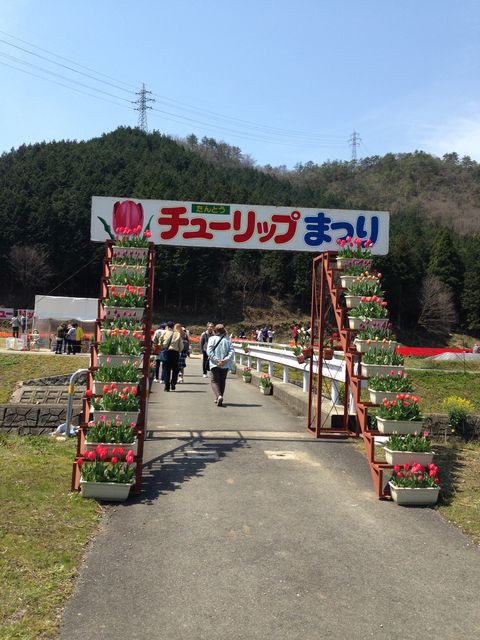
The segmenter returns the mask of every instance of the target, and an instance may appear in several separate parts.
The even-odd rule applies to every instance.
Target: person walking
[[[12,335],[14,338],[18,338],[19,336],[20,318],[17,313],[17,315],[14,315],[12,319],[10,320],[10,324],[12,328]]]
[[[189,335],[188,331],[185,327],[181,327],[181,334],[183,342],[183,348],[179,355],[179,363],[178,367],[179,371],[178,376],[178,383],[184,383],[184,370],[186,367],[186,359],[190,354],[190,346]]]
[[[231,342],[227,337],[225,328],[223,324],[217,324],[214,328],[214,335],[208,339],[207,352],[211,374],[211,385],[217,406],[222,406],[223,403],[226,381],[231,361],[234,355],[234,349]]]
[[[160,357],[160,338],[166,330],[166,323],[163,323],[159,325],[159,328],[154,332],[153,341],[155,357],[155,373],[154,382],[164,382],[163,373],[163,368],[160,379],[160,368],[162,363]]]
[[[82,327],[77,324],[79,323],[75,323],[75,346],[74,353],[77,354],[81,353],[82,343],[84,336],[85,335]]]
[[[292,331],[294,343],[295,343],[295,347],[298,343],[299,335],[299,327],[297,323],[296,322],[293,326],[293,331]]]
[[[66,335],[66,327],[65,323],[61,323],[57,328],[56,337],[56,345],[55,354],[61,354],[63,349],[65,339]]]
[[[76,328],[73,324],[68,324],[66,335],[67,352],[69,355],[75,353]]]
[[[182,328],[180,324],[175,325],[171,321],[167,323],[165,332],[160,337],[159,342],[160,350],[165,352],[163,359],[160,353],[163,366],[164,384],[164,390],[168,392],[171,390],[175,390],[178,377],[178,370],[179,354],[183,347],[183,340],[181,336],[181,332]]]
[[[208,322],[206,330],[201,334],[200,341],[200,350],[203,358],[202,363],[203,377],[206,378],[209,370],[209,359],[207,353],[207,347],[209,339],[214,335],[214,326],[212,322]]]

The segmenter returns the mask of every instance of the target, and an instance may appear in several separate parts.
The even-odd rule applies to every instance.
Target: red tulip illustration
[[[123,234],[127,229],[129,233],[140,234],[142,229],[144,220],[144,214],[142,204],[129,200],[124,201],[115,203],[113,209],[113,228],[115,232]],[[115,237],[110,226],[104,218],[97,216],[106,231],[113,241]],[[144,233],[147,237],[151,237],[150,225],[153,217],[152,215],[145,227]]]
[[[136,229],[138,227],[143,228],[144,216],[142,205],[131,200],[127,200],[122,202],[115,202],[113,210],[113,227],[115,232],[117,232],[119,228]]]

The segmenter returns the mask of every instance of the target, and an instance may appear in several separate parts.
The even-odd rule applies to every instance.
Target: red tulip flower
[[[115,202],[113,210],[113,227],[116,232],[125,233],[126,229],[131,230],[139,227],[140,231],[143,228],[144,214],[142,205],[131,200],[127,200],[122,202]]]

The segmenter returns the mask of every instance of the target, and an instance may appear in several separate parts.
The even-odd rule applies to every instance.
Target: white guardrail
[[[277,364],[283,367],[282,383],[291,383],[288,372],[292,369],[301,371],[303,376],[302,385],[302,391],[308,392],[310,365],[310,361],[300,364],[291,350],[286,349],[287,345],[263,343],[248,343],[249,351],[247,355],[239,343],[233,342],[237,362],[238,364],[252,368],[252,359],[256,360],[256,371],[262,373],[262,363],[268,363],[268,374],[273,377],[273,366]],[[331,400],[333,404],[337,403],[339,396],[338,383],[345,383],[345,362],[343,358],[335,357],[336,351],[333,360],[323,361],[322,375],[331,380]],[[313,372],[318,374],[318,360],[315,355],[313,363]]]

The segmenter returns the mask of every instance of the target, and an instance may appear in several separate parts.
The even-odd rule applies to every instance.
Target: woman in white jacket
[[[209,359],[209,363],[211,374],[211,385],[214,395],[216,404],[222,407],[224,393],[226,384],[226,380],[231,362],[234,356],[234,350],[231,342],[227,336],[225,328],[223,324],[217,324],[214,329],[214,336],[209,338],[206,351]]]

